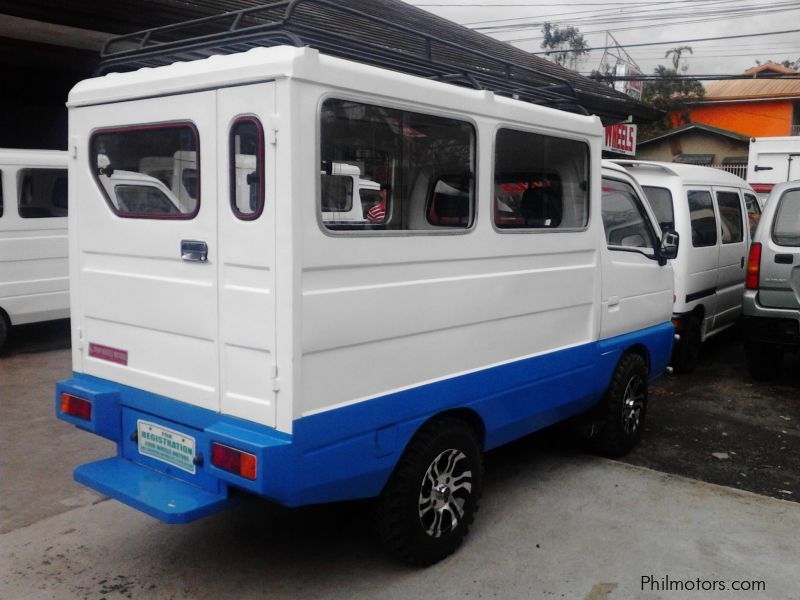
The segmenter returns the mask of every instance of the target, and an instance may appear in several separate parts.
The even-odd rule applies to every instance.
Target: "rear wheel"
[[[675,347],[672,357],[672,365],[677,373],[690,373],[696,368],[699,358],[701,339],[701,332],[702,320],[700,316],[692,314],[687,316],[682,319],[682,327],[680,333],[680,338]]]
[[[445,418],[425,425],[411,441],[377,503],[377,526],[382,541],[387,550],[405,562],[420,566],[427,566],[442,560],[460,546],[474,518],[482,490],[482,454],[476,434],[468,424],[455,418]]]
[[[782,346],[758,342],[747,341],[745,345],[745,349],[748,368],[752,377],[757,380],[764,381],[775,378],[780,372],[784,349]]]
[[[598,415],[593,428],[592,439],[598,452],[606,456],[615,457],[623,456],[635,447],[640,440],[646,417],[648,392],[647,367],[644,358],[638,354],[625,353],[619,361],[606,394],[597,409]]]

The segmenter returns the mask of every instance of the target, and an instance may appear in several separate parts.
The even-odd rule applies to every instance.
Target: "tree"
[[[693,54],[692,47],[688,46],[680,46],[669,50],[665,54],[665,58],[669,58],[670,55],[672,55],[672,60],[674,68],[676,71],[679,69],[681,56],[684,52],[688,51],[689,54]],[[683,71],[687,70],[689,66],[684,66]]]
[[[572,70],[577,70],[588,55],[588,44],[578,28],[570,26],[560,27],[545,21],[542,30],[544,39],[540,47],[546,50],[545,55],[558,64]]]
[[[764,64],[771,63],[777,64],[782,66],[796,70],[800,70],[800,57],[793,61],[791,60],[775,61],[771,60],[767,60],[763,61],[756,59],[756,64],[760,66]]]

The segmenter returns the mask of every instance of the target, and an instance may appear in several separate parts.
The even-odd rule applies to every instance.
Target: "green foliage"
[[[559,27],[546,21],[541,29],[544,37],[541,47],[546,50],[545,55],[558,64],[572,70],[577,70],[588,55],[588,44],[578,28],[570,26]],[[564,53],[563,50],[571,50]]]
[[[791,68],[795,70],[800,70],[800,57],[793,61],[789,60],[778,61],[768,60],[762,61],[757,59],[755,62],[759,66],[764,64],[771,63],[777,64],[787,68]]]

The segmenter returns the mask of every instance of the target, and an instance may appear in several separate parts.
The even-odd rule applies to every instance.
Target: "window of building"
[[[643,190],[652,209],[659,223],[660,228],[664,231],[668,229],[674,229],[674,210],[672,194],[669,189],[665,188],[650,186],[643,186]]]
[[[744,237],[743,220],[743,216],[740,199],[738,193],[732,192],[717,192],[717,202],[721,221],[722,239],[722,244],[738,243],[743,241]]]
[[[602,215],[608,246],[613,247],[649,249],[655,248],[655,237],[645,212],[635,191],[632,186],[625,182],[607,178],[602,179]]]
[[[120,129],[104,130],[94,133],[90,141],[91,162],[95,178],[111,209],[117,216],[132,218],[167,218],[186,219],[195,217],[200,208],[199,137],[193,124],[177,124],[145,125]]]
[[[587,143],[540,134],[501,128],[497,133],[495,146],[494,197],[494,223],[500,229],[569,229],[587,227],[589,214],[589,151]]]
[[[229,145],[229,168],[231,187],[231,206],[234,213],[238,218],[245,220],[254,220],[262,213],[265,199],[264,170],[264,142],[263,129],[259,121],[253,117],[243,117],[235,121],[231,129]]]
[[[689,154],[684,153],[676,155],[672,162],[704,166],[712,165],[714,158],[714,154]]]
[[[19,216],[23,218],[43,218],[64,217],[68,216],[68,181],[66,169],[43,168],[25,168],[17,171],[18,206]]]
[[[688,190],[687,195],[690,215],[692,234],[692,243],[694,247],[705,247],[717,245],[717,223],[710,191],[700,190]]]
[[[455,119],[401,110],[346,100],[330,99],[324,102],[321,112],[320,214],[324,228],[334,231],[443,231],[472,227],[475,213],[475,129],[470,123]]]

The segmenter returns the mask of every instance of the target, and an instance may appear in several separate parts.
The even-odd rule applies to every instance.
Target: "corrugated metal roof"
[[[711,101],[746,99],[769,98],[800,98],[800,76],[789,78],[760,78],[718,81],[705,85],[706,93],[701,103]]]

